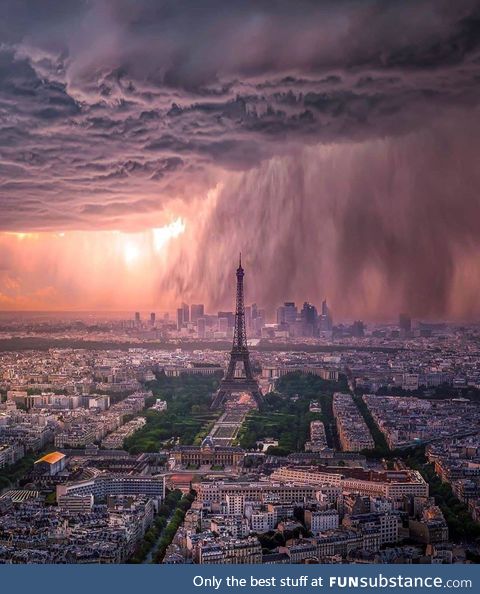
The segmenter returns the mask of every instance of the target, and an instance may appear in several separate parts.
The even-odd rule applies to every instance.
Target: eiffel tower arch
[[[211,408],[217,408],[223,405],[226,400],[236,393],[245,392],[250,393],[258,406],[262,401],[262,394],[258,382],[253,375],[251,365],[247,344],[246,333],[243,284],[244,270],[242,267],[240,254],[239,266],[236,272],[237,283],[236,296],[235,322],[233,343],[228,367],[225,375],[221,382],[219,389],[215,395],[212,403]],[[240,377],[235,373],[238,365],[243,368],[244,373]]]

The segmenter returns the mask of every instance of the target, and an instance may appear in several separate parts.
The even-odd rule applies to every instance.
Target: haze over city
[[[478,261],[480,201],[478,87],[480,10],[476,1],[355,2],[341,1],[278,3],[274,11],[267,2],[240,2],[226,7],[223,2],[147,2],[116,1],[47,3],[4,1],[0,8],[0,158],[0,310],[174,309],[180,300],[206,303],[209,308],[232,307],[231,280],[240,249],[249,272],[246,295],[272,313],[283,300],[320,302],[327,296],[337,318],[394,319],[403,310],[416,317],[478,320],[480,314]]]

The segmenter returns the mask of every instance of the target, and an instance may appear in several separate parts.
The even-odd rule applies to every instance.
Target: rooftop
[[[58,452],[54,452],[47,454],[35,462],[35,464],[42,462],[45,462],[50,464],[54,464],[58,462],[66,457],[64,453]]]

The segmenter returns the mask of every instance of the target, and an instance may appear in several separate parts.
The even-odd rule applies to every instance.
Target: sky
[[[0,4],[0,310],[173,309],[179,301],[204,302],[211,311],[232,306],[236,264],[240,250],[246,271],[246,301],[259,303],[271,312],[284,300],[319,302],[327,297],[336,318],[395,319],[401,310],[421,319],[480,320],[480,166],[480,2],[471,0],[265,0],[226,2],[222,0],[3,0]]]

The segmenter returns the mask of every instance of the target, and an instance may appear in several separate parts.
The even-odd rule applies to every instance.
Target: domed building
[[[207,435],[202,442],[201,447],[202,449],[206,450],[211,449],[211,450],[215,448],[215,445],[213,439],[210,435]]]
[[[190,465],[209,466],[238,466],[243,462],[244,452],[243,448],[232,446],[219,446],[215,445],[214,440],[209,434],[202,442],[200,446],[177,446],[173,448],[171,452],[176,464],[186,466]]]

